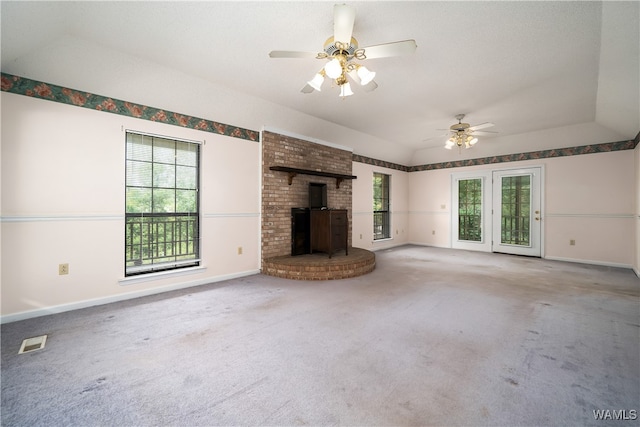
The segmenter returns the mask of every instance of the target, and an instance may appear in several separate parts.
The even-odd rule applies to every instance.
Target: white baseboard
[[[385,250],[407,245],[409,243],[405,242],[395,242],[394,243],[392,239],[386,239],[383,241],[378,241],[373,244],[377,243],[379,245],[377,247],[373,247],[366,249],[373,252]]]
[[[178,283],[160,287],[141,290],[111,296],[92,299],[65,304],[55,306],[45,307],[18,313],[0,316],[0,324],[3,324],[47,315],[60,313],[84,308],[137,298],[172,291],[209,284],[233,279],[261,273],[259,269],[237,273],[206,278],[197,280]]]
[[[449,245],[440,245],[427,243],[421,242],[408,242],[407,244],[411,245],[427,247],[441,248],[446,249],[451,249],[453,248]]]
[[[599,261],[569,258],[561,257],[547,256],[543,259],[558,261],[578,263],[610,267],[630,269],[633,269],[632,265],[629,264],[615,263]]]

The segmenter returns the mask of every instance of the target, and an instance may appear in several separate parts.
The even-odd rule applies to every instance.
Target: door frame
[[[543,203],[543,168],[539,166],[532,166],[517,168],[496,170],[492,171],[492,193],[493,197],[492,204],[492,252],[538,257],[543,257],[544,253],[543,236],[543,220],[544,216]],[[530,233],[530,246],[502,245],[500,241],[500,226],[496,225],[501,221],[501,213],[502,187],[499,182],[495,182],[495,179],[501,179],[500,175],[505,176],[531,176],[530,187],[531,188],[530,225],[529,229]],[[497,250],[502,246],[503,250]],[[537,196],[537,200],[533,199]]]
[[[451,247],[457,249],[491,252],[492,248],[492,220],[491,211],[492,205],[491,200],[491,196],[487,197],[487,192],[492,193],[492,170],[481,170],[474,172],[460,172],[451,174],[451,237]],[[459,187],[457,183],[461,180],[468,180],[471,179],[482,179],[483,200],[482,213],[482,238],[481,242],[467,241],[458,240],[459,225],[458,218],[459,201],[458,194]]]
[[[540,234],[539,238],[540,246],[540,257],[545,258],[545,225],[544,221],[545,217],[545,164],[533,164],[524,166],[493,169],[483,169],[475,171],[453,172],[450,179],[451,187],[450,191],[451,197],[451,205],[450,247],[456,249],[473,250],[487,252],[494,252],[493,247],[493,208],[494,202],[493,185],[493,176],[494,172],[515,172],[533,169],[539,169],[540,173],[540,184],[539,188],[540,204]],[[478,178],[482,179],[483,187],[483,206],[482,210],[483,214],[483,238],[481,242],[462,241],[458,240],[458,181],[462,179],[473,179]]]

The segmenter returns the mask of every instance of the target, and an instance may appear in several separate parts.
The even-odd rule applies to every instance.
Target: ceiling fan
[[[478,131],[481,129],[485,129],[494,126],[494,124],[489,122],[484,123],[472,126],[467,123],[461,123],[465,116],[465,114],[459,114],[454,117],[458,120],[458,123],[450,126],[449,130],[451,134],[444,147],[445,148],[451,150],[454,146],[470,148],[478,142],[476,135],[487,135],[496,133],[498,132],[484,131]]]
[[[334,8],[334,34],[325,43],[322,52],[279,51],[271,51],[268,55],[272,58],[313,58],[328,61],[302,89],[302,93],[310,93],[315,90],[320,91],[325,77],[329,77],[340,89],[340,96],[344,98],[353,94],[349,80],[357,81],[366,91],[371,91],[378,87],[373,79],[376,73],[369,70],[364,66],[355,61],[395,56],[414,53],[417,46],[413,39],[360,48],[356,39],[352,36],[355,19],[355,9],[345,4],[340,5],[336,4]]]

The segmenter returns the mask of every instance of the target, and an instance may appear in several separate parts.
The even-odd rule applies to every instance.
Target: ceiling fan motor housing
[[[335,55],[339,53],[345,53],[348,57],[354,56],[355,51],[358,49],[358,43],[356,39],[352,37],[349,45],[339,42],[335,42],[333,37],[331,37],[324,43],[324,51],[329,57],[333,57]]]
[[[454,131],[455,132],[463,132],[467,130],[470,126],[470,124],[466,123],[459,123],[450,126],[450,130]]]

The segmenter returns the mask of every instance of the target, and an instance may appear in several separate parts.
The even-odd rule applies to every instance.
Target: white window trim
[[[485,170],[483,171],[452,173],[451,178],[451,248],[458,249],[491,252],[491,190],[492,170]],[[482,238],[480,242],[466,241],[457,239],[459,230],[458,223],[458,211],[459,207],[458,190],[458,181],[469,179],[481,179],[483,195],[482,200]]]
[[[140,274],[140,275],[129,276],[119,279],[118,282],[121,286],[131,285],[144,282],[155,281],[172,277],[203,273],[207,268],[203,266],[193,266],[195,267],[190,267],[170,270]]]

